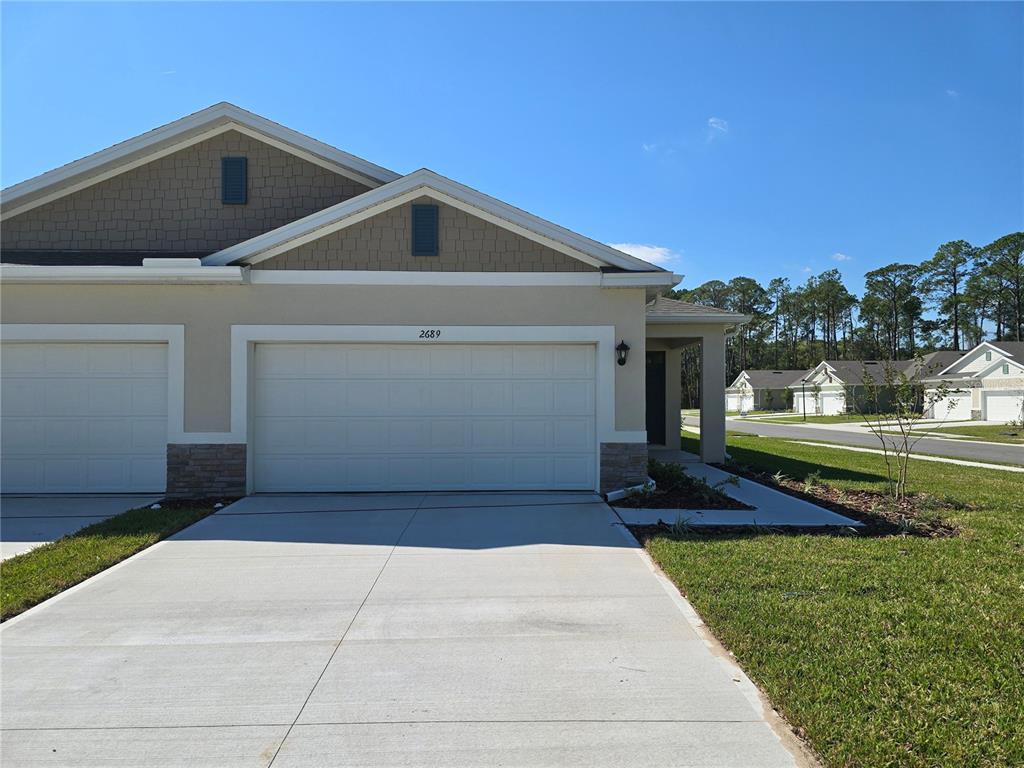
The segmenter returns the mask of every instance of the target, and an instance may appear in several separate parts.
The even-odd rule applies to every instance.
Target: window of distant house
[[[987,361],[991,361],[992,357],[992,352],[990,351],[986,351],[985,356],[985,360]]]
[[[439,256],[439,214],[437,205],[423,204],[411,206],[411,250],[412,256]]]
[[[1009,365],[1005,363],[1002,367],[1002,371],[1003,375],[1008,375],[1009,373]]]
[[[222,157],[222,204],[247,204],[247,157]]]

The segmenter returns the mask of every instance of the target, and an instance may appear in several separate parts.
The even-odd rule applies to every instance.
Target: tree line
[[[931,257],[920,263],[894,263],[866,273],[864,294],[858,297],[844,285],[839,269],[830,269],[794,287],[787,278],[774,278],[765,286],[748,277],[735,277],[727,283],[713,279],[691,290],[669,291],[669,298],[717,307],[753,316],[729,341],[727,351],[727,377],[730,383],[742,369],[808,369],[822,360],[907,359],[938,349],[966,350],[985,340],[1024,340],[1024,232],[1014,232],[981,247],[960,239],[942,244]],[[696,405],[700,351],[692,350],[683,356],[683,399],[687,408]]]

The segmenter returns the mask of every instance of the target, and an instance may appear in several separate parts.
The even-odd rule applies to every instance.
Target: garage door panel
[[[522,381],[517,381],[512,384],[513,405],[512,414],[544,414],[552,412],[554,408],[554,382]]]
[[[495,345],[326,345],[332,352],[317,351],[317,396],[308,397],[308,366],[289,378],[285,365],[311,359],[299,353],[312,345],[267,345],[256,345],[254,383],[254,486],[263,491],[391,490],[538,488],[593,488],[596,465],[595,388],[593,346]]]
[[[3,424],[2,490],[13,493],[78,492],[160,492],[165,486],[167,431],[167,409],[166,344],[56,343],[6,343],[2,345],[3,396],[0,400]]]
[[[985,420],[1000,421],[1012,421],[1021,419],[1024,408],[1024,393],[1013,391],[1007,392],[992,392],[983,394]]]

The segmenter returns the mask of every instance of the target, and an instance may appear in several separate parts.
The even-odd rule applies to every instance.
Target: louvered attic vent
[[[411,205],[412,256],[437,256],[439,252],[439,218],[437,205]]]
[[[247,157],[223,157],[222,162],[222,204],[247,204]]]

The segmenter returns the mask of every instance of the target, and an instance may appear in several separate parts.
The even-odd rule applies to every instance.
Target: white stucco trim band
[[[167,259],[168,262],[195,261],[195,265],[170,264],[158,265],[130,266],[93,265],[85,266],[61,266],[6,264],[0,265],[0,282],[13,283],[87,283],[96,284],[127,283],[131,284],[158,283],[176,283],[180,284],[243,283],[245,279],[243,268],[237,267],[209,267],[198,265],[199,260]]]
[[[681,276],[667,272],[625,273],[575,272],[474,272],[426,271],[331,270],[252,270],[248,272],[248,281],[255,285],[265,284],[284,285],[368,285],[533,287],[544,286],[626,288],[669,286],[679,283]]]

